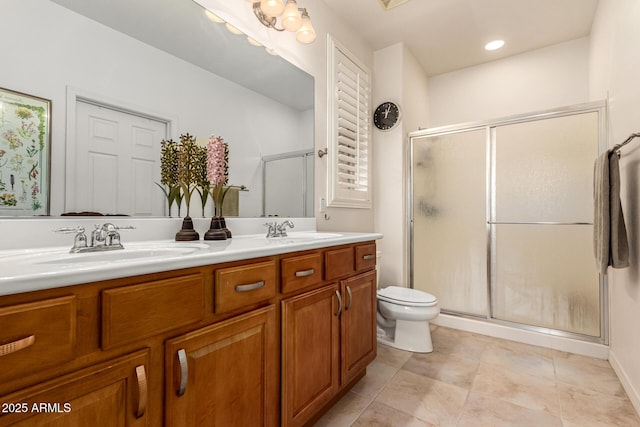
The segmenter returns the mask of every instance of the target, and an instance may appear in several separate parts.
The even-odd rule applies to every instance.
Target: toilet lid
[[[434,296],[426,292],[414,289],[395,286],[390,286],[385,288],[378,290],[377,294],[379,299],[393,303],[415,306],[427,306],[437,304],[437,298]]]

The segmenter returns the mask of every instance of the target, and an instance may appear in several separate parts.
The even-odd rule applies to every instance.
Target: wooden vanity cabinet
[[[311,424],[344,392],[356,381],[365,374],[367,365],[375,359],[377,347],[376,334],[376,285],[375,256],[372,264],[360,265],[361,274],[355,274],[357,267],[357,255],[375,253],[375,244],[343,247],[324,251],[325,279],[341,279],[289,298],[282,300],[282,426],[302,426]]]
[[[142,275],[0,297],[0,406],[0,426],[155,426],[288,426],[309,425],[366,373],[366,366],[375,356],[375,257],[375,243],[367,242],[296,252],[254,259]]]
[[[186,334],[167,341],[165,349],[165,426],[274,426],[278,425],[279,358],[275,309],[273,305]]]
[[[282,301],[282,426],[298,426],[303,425],[322,409],[340,390],[340,318],[338,298],[339,288],[336,283]]]
[[[2,413],[0,417],[0,426],[57,426],[72,427],[103,426],[120,426],[139,427],[149,425],[147,413],[148,393],[147,375],[149,368],[149,352],[144,350],[62,376],[1,397]]]

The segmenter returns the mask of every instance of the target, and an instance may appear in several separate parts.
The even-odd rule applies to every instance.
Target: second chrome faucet
[[[290,220],[286,220],[279,224],[276,222],[269,222],[264,224],[265,227],[267,227],[267,233],[265,237],[270,238],[283,237],[287,237],[286,227],[292,228],[291,229],[295,227],[293,222]]]

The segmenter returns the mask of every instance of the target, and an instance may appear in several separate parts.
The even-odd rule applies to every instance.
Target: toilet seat
[[[417,307],[427,307],[436,305],[438,301],[436,297],[426,292],[414,289],[395,286],[390,286],[379,290],[378,289],[377,296],[379,300],[394,304]]]

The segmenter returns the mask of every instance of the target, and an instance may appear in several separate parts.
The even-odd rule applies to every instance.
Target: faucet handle
[[[79,226],[74,228],[70,227],[65,227],[54,230],[56,232],[65,233],[67,234],[72,233],[76,233],[76,236],[74,238],[74,243],[69,252],[74,253],[81,251],[87,247],[87,238],[85,232],[85,227]]]
[[[52,230],[55,232],[68,234],[73,233],[83,233],[85,230],[85,228],[81,226],[77,226],[79,227],[63,227],[56,229]]]
[[[128,225],[129,226],[115,226],[116,229],[121,230],[125,229],[130,230],[137,229],[135,228],[137,227]]]

